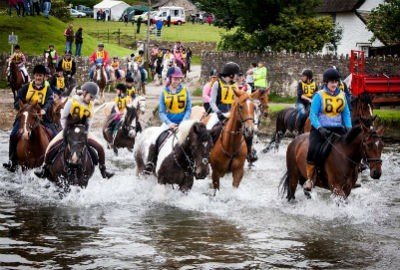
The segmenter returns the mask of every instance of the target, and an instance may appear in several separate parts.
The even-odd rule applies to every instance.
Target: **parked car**
[[[183,7],[169,6],[159,7],[159,11],[155,16],[151,18],[151,19],[154,24],[157,20],[161,20],[165,23],[167,22],[168,16],[170,16],[171,22],[171,24],[180,25],[186,22],[185,13],[185,11]]]
[[[91,17],[93,17],[94,14],[93,9],[90,8],[85,6],[80,5],[75,9],[78,11],[86,14],[86,16]]]
[[[70,9],[70,13],[71,17],[78,17],[76,18],[86,17],[86,14],[82,12],[78,11],[74,9]]]

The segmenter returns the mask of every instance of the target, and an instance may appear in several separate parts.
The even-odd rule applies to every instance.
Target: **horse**
[[[118,80],[115,73],[117,72],[115,71],[117,70],[113,69],[111,71],[110,81],[113,85],[116,82],[121,82],[125,79],[126,75],[125,71],[121,69],[118,69],[118,70],[120,77]]]
[[[115,154],[118,155],[118,148],[126,148],[132,152],[134,146],[136,134],[140,132],[141,128],[138,117],[138,111],[135,107],[131,106],[127,106],[126,110],[126,114],[122,120],[122,122],[118,124],[117,130],[114,136],[114,131],[109,129],[109,125],[111,121],[113,121],[117,114],[111,114],[108,118],[103,128],[103,135],[105,139],[108,143],[112,147]]]
[[[128,67],[128,69],[131,73],[131,75],[134,81],[134,86],[136,90],[137,94],[145,94],[145,86],[142,82],[141,74],[138,63],[136,62],[129,62]]]
[[[229,118],[223,128],[211,151],[210,157],[210,161],[212,169],[212,180],[214,191],[219,190],[220,184],[220,178],[224,176],[227,172],[232,172],[233,178],[233,186],[238,189],[244,173],[244,165],[247,154],[247,146],[245,142],[245,138],[249,138],[253,136],[254,132],[254,117],[255,105],[248,94],[242,91],[238,90],[234,91],[235,99],[232,105]]]
[[[367,159],[373,167],[370,173],[371,177],[375,178],[379,178],[381,174],[381,161],[380,157],[383,146],[380,136],[383,132],[382,128],[376,131],[369,128],[361,124],[354,127],[345,135],[338,138],[333,134],[327,138],[327,144],[331,146],[331,150],[325,154],[326,158],[316,157],[319,161],[316,177],[316,185],[323,188],[328,189],[336,196],[342,199],[346,199],[349,195],[357,180],[360,163],[363,157]],[[285,192],[288,201],[295,199],[295,192],[298,182],[303,185],[306,180],[306,160],[309,144],[309,132],[296,137],[288,146],[286,156],[286,163],[287,171],[281,180],[280,185],[280,192],[284,195]],[[309,192],[305,191],[305,196],[310,197]]]
[[[22,86],[25,82],[24,81],[24,77],[22,73],[14,61],[10,61],[10,85],[13,95],[15,101],[16,97],[18,91]]]
[[[163,80],[162,80],[163,62],[163,57],[157,55],[157,57],[154,57],[151,67],[152,76],[154,80],[158,80],[160,86],[161,85],[162,85]]]
[[[351,102],[351,116],[353,124],[357,124],[361,120],[363,121],[364,125],[366,125],[370,127],[372,126],[375,119],[373,116],[373,108],[372,97],[367,93],[363,93],[357,97],[353,97],[352,101]]]
[[[61,121],[61,111],[64,107],[68,100],[66,97],[64,100],[60,98],[56,98],[58,99],[55,99],[53,104],[49,113],[50,118],[54,124],[57,131],[59,132],[62,130]]]
[[[200,122],[192,120],[184,120],[172,134],[163,143],[159,151],[157,163],[156,174],[158,179],[158,183],[163,184],[177,184],[182,192],[187,192],[193,187],[194,178],[199,179],[204,179],[209,173],[209,157],[212,144],[212,140],[210,135],[204,124]],[[146,129],[137,137],[137,141],[135,145],[134,154],[137,170],[137,175],[143,173],[150,145],[153,140],[159,133],[159,127],[151,127]]]
[[[90,178],[92,177],[95,167],[95,163],[90,152],[88,142],[88,133],[84,124],[85,120],[69,116],[66,123],[66,127],[64,131],[64,139],[59,144],[54,146],[59,148],[57,153],[48,167],[49,172],[48,179],[59,187],[64,189],[65,193],[70,190],[70,185],[76,185],[82,188],[86,187]]]
[[[45,67],[47,67],[48,68],[50,72],[50,76],[51,76],[56,72],[54,62],[53,64],[53,59],[50,53],[50,52],[45,50],[44,53],[44,59]]]
[[[95,83],[99,86],[100,92],[100,101],[103,102],[104,102],[104,93],[107,83],[107,76],[104,65],[100,63],[97,64],[93,74],[93,79]]]
[[[18,132],[19,136],[16,149],[16,153],[19,165],[24,169],[30,169],[40,167],[44,160],[45,152],[50,140],[50,136],[43,125],[41,123],[42,118],[40,105],[35,104],[24,104],[19,100],[19,106],[20,108],[17,117],[19,120],[19,130]]]
[[[72,92],[76,87],[77,83],[75,79],[73,77],[66,74],[64,75],[65,81],[65,92],[64,90],[65,96],[70,96]]]

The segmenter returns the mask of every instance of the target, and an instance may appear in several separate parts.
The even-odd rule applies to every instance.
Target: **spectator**
[[[251,91],[253,92],[255,91],[254,86],[254,80],[253,76],[254,72],[257,67],[257,63],[252,62],[250,66],[246,73],[246,80],[247,84],[251,87]]]
[[[51,8],[51,0],[43,0],[44,15],[48,20],[49,18],[49,16]]]
[[[96,21],[97,21],[101,20],[102,16],[102,14],[101,9],[99,9],[96,14]]]
[[[168,15],[167,18],[167,27],[170,27],[171,23],[171,15]]]
[[[123,19],[125,23],[126,27],[128,24],[128,14],[126,14],[128,13],[124,14]]]
[[[157,36],[159,37],[161,36],[161,32],[163,25],[163,21],[161,20],[157,20],[156,25],[157,32]]]
[[[40,13],[41,9],[39,5],[39,0],[33,0],[33,5],[34,13],[35,11],[38,16],[40,15]]]
[[[81,50],[83,41],[83,37],[82,34],[83,36],[82,30],[83,30],[81,26],[76,33],[75,36],[75,46],[76,44],[75,56],[81,56]]]
[[[65,51],[72,51],[72,45],[74,40],[74,36],[73,25],[71,22],[68,27],[68,28],[65,29],[64,34],[64,35],[66,39]]]
[[[24,1],[22,0],[17,0],[18,9],[17,12],[18,16],[22,16],[21,15],[24,17],[25,16],[25,12]]]
[[[187,71],[190,72],[191,70],[191,64],[192,52],[190,48],[188,47],[186,50],[186,63]]]
[[[213,21],[212,16],[210,15],[208,15],[206,20],[209,25],[211,25]]]
[[[17,0],[8,0],[8,12],[9,16],[11,16],[11,12],[12,8],[15,8],[18,15],[18,13],[19,13],[17,5]]]
[[[140,33],[140,29],[142,21],[142,17],[140,15],[139,18],[137,20],[137,32],[135,33],[139,34]]]
[[[194,14],[189,15],[191,16],[191,21],[193,25],[195,23],[196,15]]]

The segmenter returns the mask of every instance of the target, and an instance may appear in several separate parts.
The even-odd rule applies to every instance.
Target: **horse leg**
[[[212,172],[212,180],[214,191],[214,196],[216,195],[216,191],[219,190],[220,186],[220,176],[214,169]]]
[[[275,148],[275,152],[277,152],[279,148],[282,137],[283,139],[284,132],[280,131],[278,131],[276,137]]]
[[[235,170],[234,169],[232,173],[233,177],[233,187],[238,188],[242,179],[244,174],[244,170],[243,167],[241,167]]]
[[[275,132],[271,139],[271,140],[268,144],[262,151],[263,153],[267,153],[271,150],[271,146],[276,140],[277,133]]]

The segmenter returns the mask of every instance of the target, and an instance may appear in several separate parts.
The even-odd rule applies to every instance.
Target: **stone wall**
[[[329,55],[322,55],[271,53],[260,54],[240,52],[204,52],[201,56],[201,61],[202,65],[201,72],[201,80],[206,81],[212,68],[221,69],[226,62],[231,61],[237,62],[245,73],[252,62],[263,61],[268,69],[268,80],[272,91],[282,96],[294,96],[299,78],[300,80],[301,71],[305,68],[309,68],[313,71],[315,80],[322,83],[322,74],[324,70],[330,66],[334,65],[339,68],[341,74],[345,76],[349,75],[349,58],[345,57],[337,57]],[[384,73],[390,75],[400,75],[400,57],[384,57],[366,58],[366,73],[371,75]]]
[[[216,50],[217,43],[213,42],[182,42],[182,44],[185,48],[189,48],[191,49],[193,54],[195,55],[199,55],[203,53],[204,52],[212,51]],[[175,42],[161,41],[151,41],[151,43],[155,43],[159,44],[159,47],[167,49],[168,48],[172,50],[173,46],[174,46]]]

